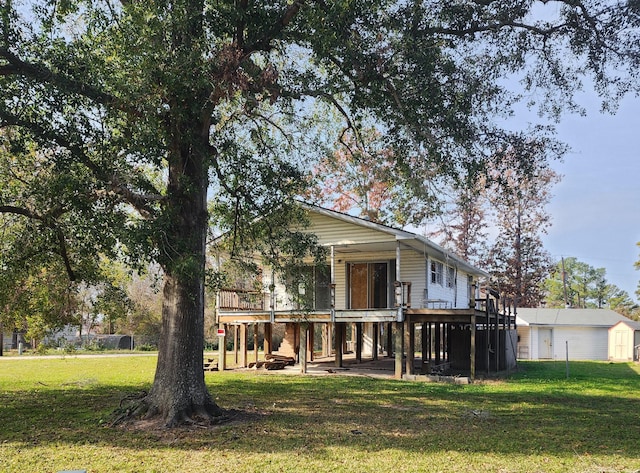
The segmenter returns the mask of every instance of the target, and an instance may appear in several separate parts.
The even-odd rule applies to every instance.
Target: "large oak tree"
[[[19,156],[30,142],[37,145],[39,159],[55,171],[44,184],[58,186],[38,196],[1,191],[0,211],[28,219],[38,230],[37,243],[44,253],[61,257],[70,276],[81,277],[73,265],[95,252],[156,260],[164,270],[163,323],[155,382],[143,404],[148,415],[159,415],[170,426],[195,417],[210,419],[223,413],[206,389],[202,367],[205,246],[211,215],[219,230],[231,230],[238,248],[251,235],[265,237],[283,223],[290,198],[303,190],[305,165],[326,135],[314,130],[316,103],[334,109],[355,135],[362,124],[376,124],[393,150],[395,165],[407,175],[427,170],[453,174],[478,160],[477,148],[495,147],[495,116],[507,114],[521,91],[508,91],[506,77],[519,78],[523,90],[536,91],[543,110],[553,114],[575,106],[572,96],[586,74],[604,96],[614,99],[631,88],[637,70],[638,2],[564,1],[402,1],[348,0],[330,1],[276,0],[265,2],[246,0],[37,0],[21,2],[3,0],[0,16],[0,123],[21,139],[9,138],[11,151]],[[299,245],[285,245],[273,254],[303,251]],[[261,231],[249,225],[261,216]],[[267,215],[280,219],[275,224],[265,224]],[[207,207],[208,192],[215,204]]]

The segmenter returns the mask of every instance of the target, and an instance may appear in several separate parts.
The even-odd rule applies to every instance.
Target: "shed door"
[[[627,340],[626,331],[620,330],[616,330],[614,333],[614,359],[619,360],[625,360],[629,358],[628,354],[630,351],[627,345]]]
[[[552,329],[548,328],[538,328],[538,359],[553,359],[552,333]]]

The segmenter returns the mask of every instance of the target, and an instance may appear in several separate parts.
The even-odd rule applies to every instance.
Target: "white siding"
[[[425,268],[425,274],[427,285],[427,290],[425,294],[423,287],[423,298],[431,301],[443,301],[448,303],[450,308],[469,308],[468,274],[443,261],[429,257]],[[443,277],[442,284],[431,282],[431,261],[440,262],[443,266]],[[449,287],[447,283],[447,274],[451,266],[454,270],[455,274],[455,283],[453,287]],[[427,307],[426,302],[422,307]]]
[[[364,227],[316,213],[311,213],[309,217],[311,225],[307,228],[300,230],[316,233],[320,245],[328,246],[332,245],[367,244],[383,242],[395,242],[396,240],[394,235],[387,234],[373,229]]]
[[[605,327],[586,327],[564,326],[545,327],[552,328],[552,347],[553,359],[558,360],[564,360],[566,357],[567,343],[568,341],[568,355],[570,360],[608,360],[608,329]],[[531,359],[539,359],[538,346],[538,327],[531,327]]]
[[[517,359],[531,359],[532,355],[533,355],[531,345],[531,331],[530,327],[526,326],[517,326],[517,333],[519,338],[517,348]]]
[[[426,281],[426,261],[423,254],[413,251],[401,251],[401,268],[400,277],[402,282],[411,282],[411,307],[416,308],[422,307],[422,302]]]
[[[340,310],[348,308],[346,269],[349,263],[381,262],[395,261],[396,256],[396,252],[377,252],[375,253],[360,253],[353,255],[336,257],[335,262],[336,304],[336,309]],[[411,299],[413,307],[420,307],[425,285],[426,269],[426,264],[422,255],[414,251],[405,249],[401,251],[400,260],[400,277],[403,282],[412,282]],[[393,301],[390,301],[390,306],[393,307]],[[388,282],[393,285],[393,280]]]

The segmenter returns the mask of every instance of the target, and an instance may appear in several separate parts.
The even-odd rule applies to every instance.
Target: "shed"
[[[613,361],[640,361],[639,357],[640,351],[640,322],[629,320],[621,320],[609,329],[609,359]]]
[[[576,360],[609,360],[609,332],[610,328],[622,321],[630,320],[610,309],[591,309],[571,308],[567,309],[549,308],[519,308],[516,319],[518,339],[518,359],[538,360],[563,359],[568,355],[569,359]]]

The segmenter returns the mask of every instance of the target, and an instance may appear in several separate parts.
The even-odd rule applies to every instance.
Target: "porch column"
[[[403,354],[404,350],[403,343],[403,332],[404,324],[400,322],[393,322],[394,340],[395,362],[395,379],[402,379],[403,369]]]
[[[342,358],[343,350],[343,327],[344,323],[340,322],[334,323],[335,333],[335,367],[343,367],[343,356]]]

